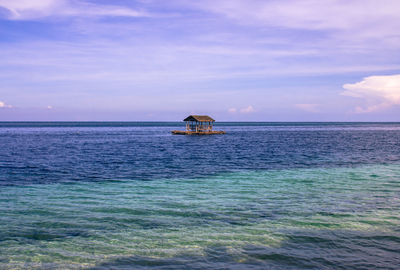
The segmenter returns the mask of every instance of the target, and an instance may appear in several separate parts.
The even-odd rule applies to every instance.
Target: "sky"
[[[179,121],[191,114],[209,114],[218,121],[400,121],[400,0],[187,0],[0,0],[0,121]]]

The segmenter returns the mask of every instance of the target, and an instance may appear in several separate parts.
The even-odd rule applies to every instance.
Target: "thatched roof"
[[[189,121],[206,122],[215,122],[215,120],[210,117],[206,115],[191,115],[189,116],[182,121]]]

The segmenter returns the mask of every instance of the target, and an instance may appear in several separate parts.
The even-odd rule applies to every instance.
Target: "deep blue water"
[[[226,123],[216,127],[227,131],[226,136],[172,136],[169,131],[183,126],[176,123],[1,123],[0,128],[0,185],[14,185],[78,181],[131,180],[150,180],[156,178],[196,177],[209,176],[217,173],[244,170],[258,170],[350,166],[391,163],[400,161],[400,124],[363,124],[359,123],[345,124],[335,123],[331,124],[291,123]]]
[[[227,135],[201,136],[170,135],[172,129],[184,128],[182,123],[160,123],[152,122],[136,123],[62,122],[30,123],[1,122],[0,127],[0,250],[0,268],[50,268],[88,268],[223,269],[399,269],[400,258],[400,123],[220,123],[214,128],[225,130]]]

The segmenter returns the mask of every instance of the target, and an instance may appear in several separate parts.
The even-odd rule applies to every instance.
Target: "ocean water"
[[[221,123],[215,128],[227,131],[226,135],[204,136],[188,136],[170,135],[171,130],[184,127],[179,123],[4,123],[0,124],[0,269],[400,269],[400,123]]]

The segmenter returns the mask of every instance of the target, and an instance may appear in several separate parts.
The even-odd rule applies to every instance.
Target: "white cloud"
[[[319,104],[295,104],[295,107],[304,111],[309,112],[315,113],[319,112]]]
[[[366,106],[360,106],[356,107],[355,112],[360,113],[372,112],[384,109],[390,107],[394,105],[400,105],[400,74],[396,75],[380,76],[372,76],[364,78],[362,81],[356,83],[343,85],[343,88],[347,90],[341,94],[348,96],[365,99]]]
[[[324,52],[336,50],[363,52],[379,49],[380,54],[386,47],[396,50],[400,41],[398,31],[400,24],[398,17],[400,13],[400,1],[396,0],[300,0],[221,0],[217,1],[211,0],[199,0],[197,1],[180,1],[186,3],[194,8],[217,14],[240,25],[251,26],[267,31],[271,29],[283,29],[282,33],[286,33],[284,29],[313,31],[307,33],[304,37],[310,41],[309,45],[315,47],[319,45]],[[297,43],[302,38],[298,38],[294,41]]]
[[[237,109],[235,108],[229,108],[228,111],[230,113],[236,113],[237,111]]]
[[[400,9],[400,2],[396,0],[327,0],[323,1],[317,0],[305,0],[301,1],[295,0],[278,1],[250,0],[222,0],[218,1],[208,0],[197,1],[193,4],[198,8],[221,14],[227,17],[246,24],[253,23],[280,26],[292,28],[315,29],[347,29],[366,24],[372,27],[371,22],[379,23],[379,24],[398,21],[398,13]]]
[[[44,17],[59,16],[123,16],[132,17],[147,16],[147,14],[143,12],[134,10],[129,8],[110,5],[105,5],[95,4],[78,0],[0,0],[0,7],[2,7],[9,11],[9,19],[18,20],[36,19]]]
[[[248,107],[244,108],[243,108],[239,111],[242,113],[251,113],[255,111],[253,107],[254,106],[249,105]]]
[[[4,102],[0,101],[0,108],[12,108],[12,105],[7,104]]]
[[[228,111],[229,113],[234,114],[238,112],[239,112],[243,114],[251,113],[255,111],[253,107],[254,106],[249,105],[248,107],[243,108],[239,110],[238,109],[233,107],[234,108],[229,108]]]

